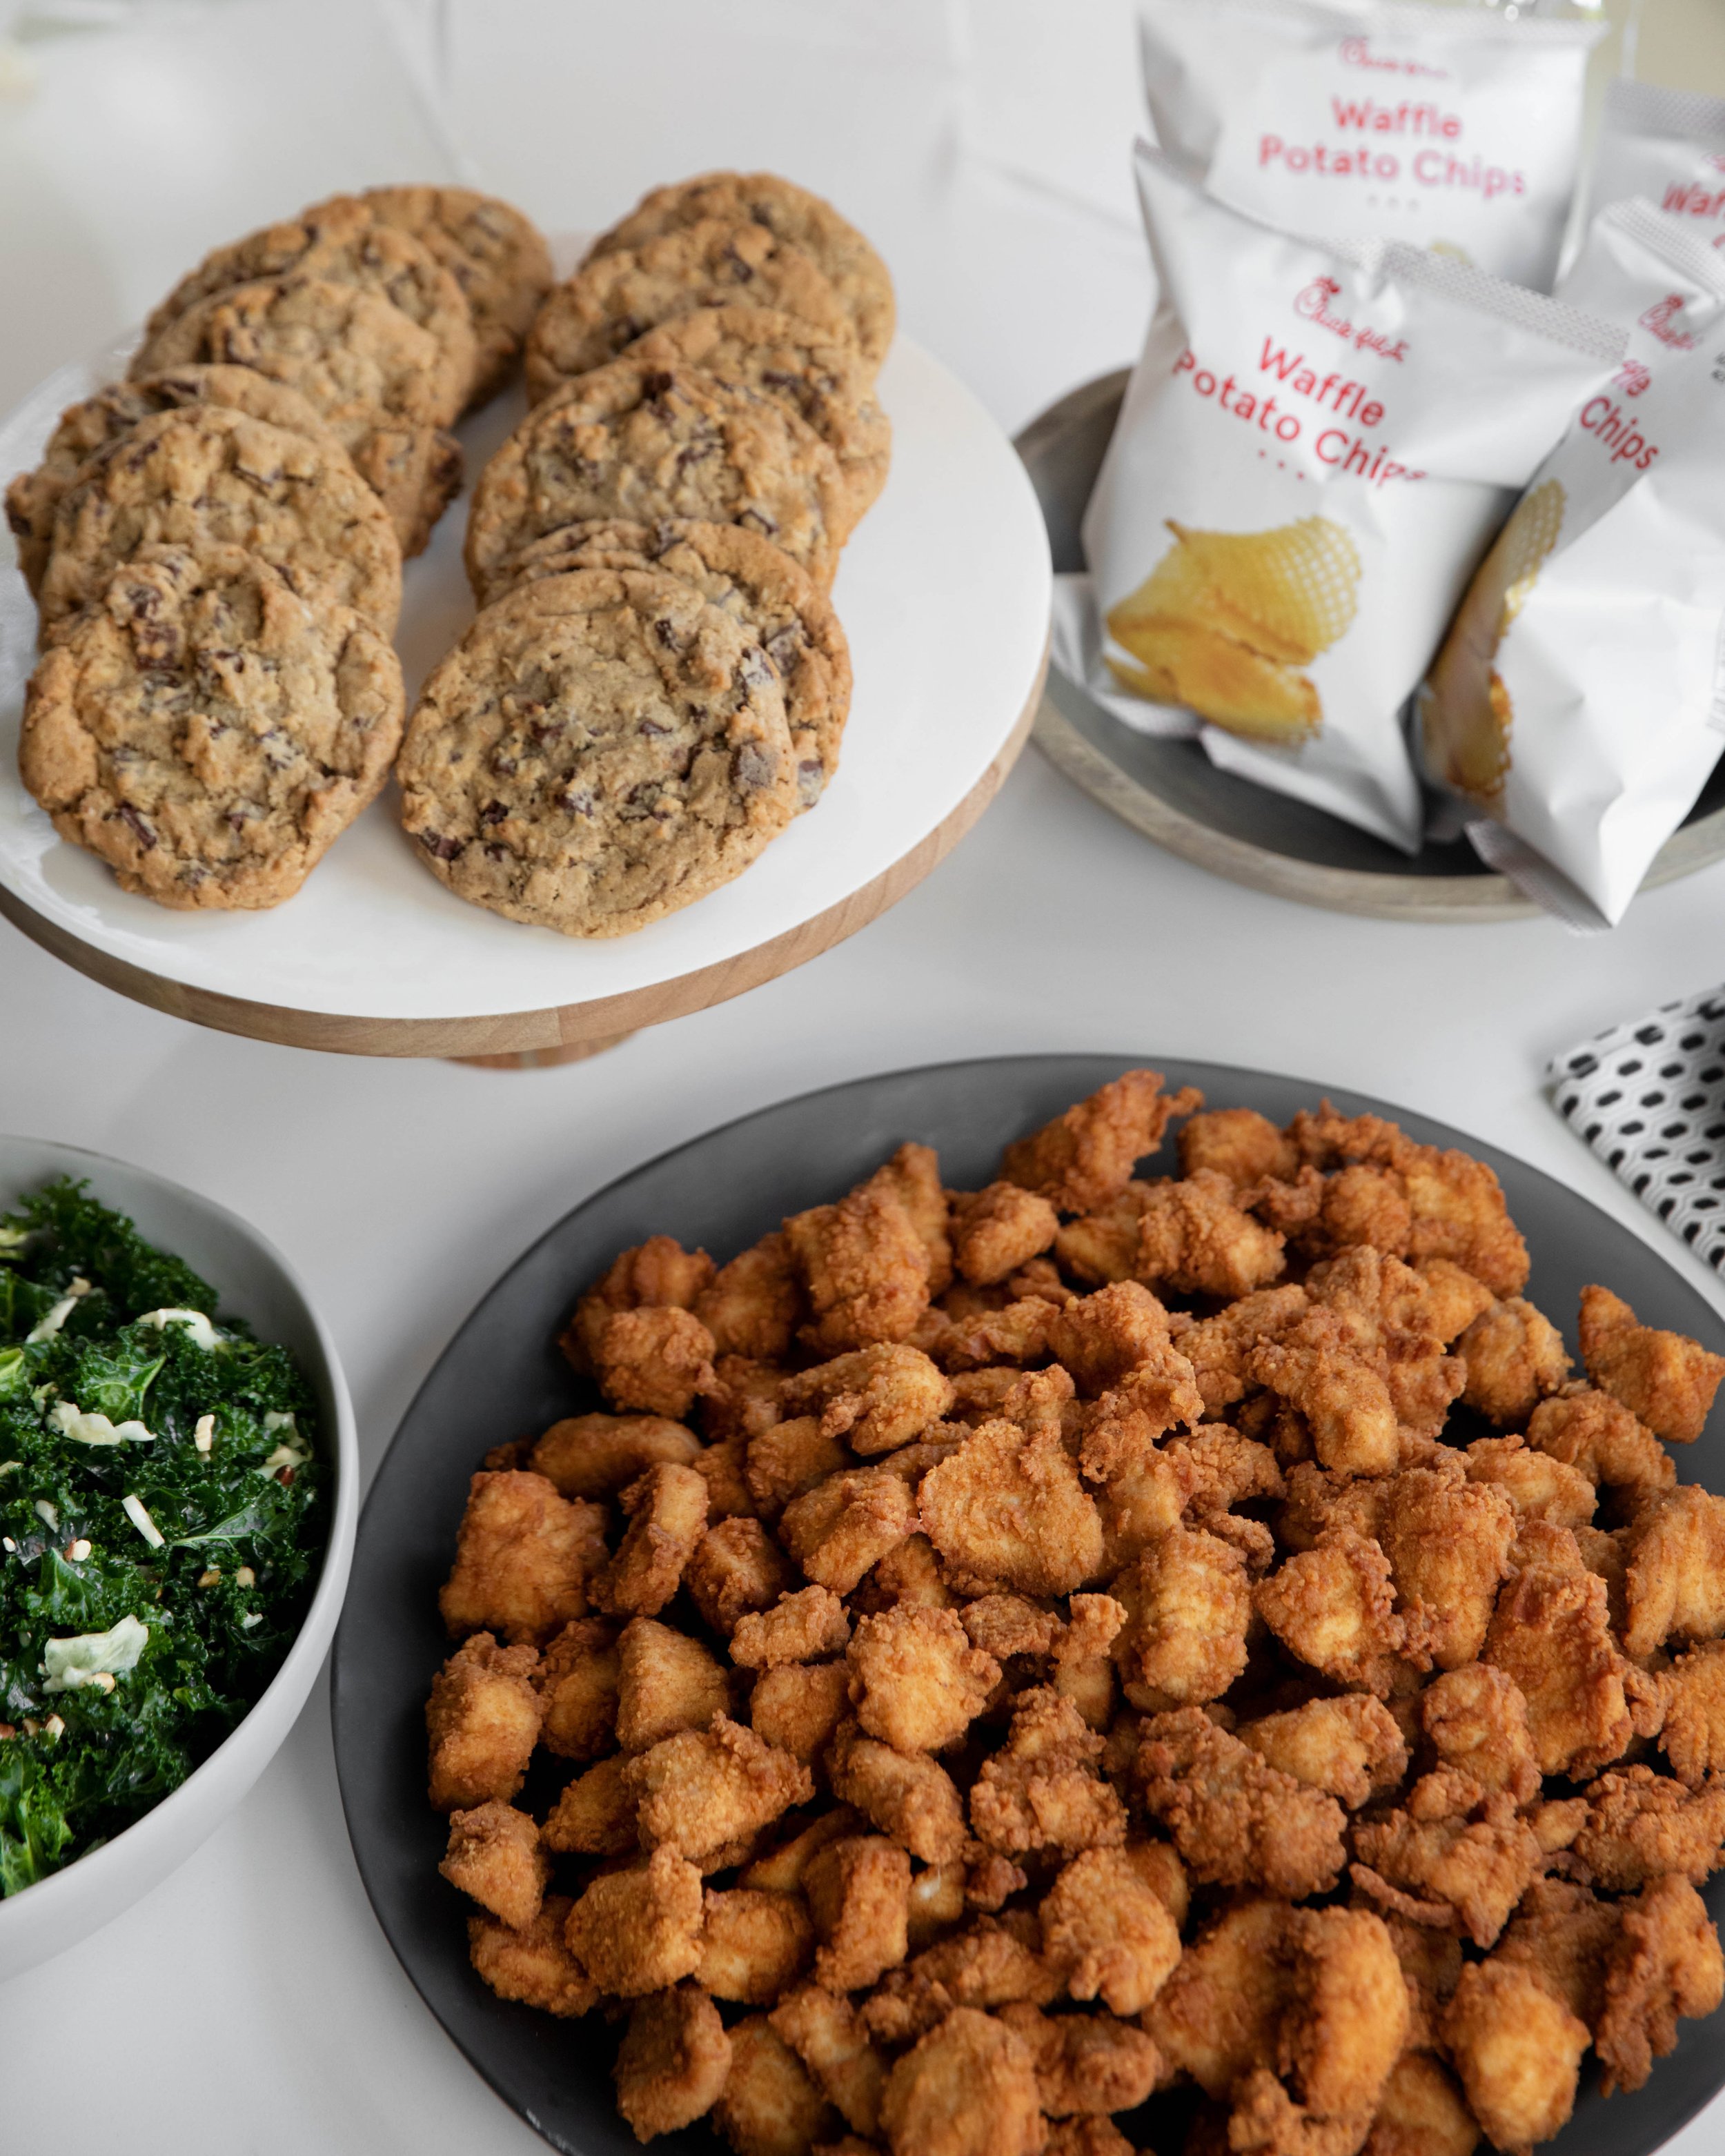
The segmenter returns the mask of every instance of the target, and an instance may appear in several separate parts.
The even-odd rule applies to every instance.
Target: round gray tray
[[[1132,732],[1057,670],[1051,670],[1031,739],[1066,777],[1121,818],[1165,848],[1229,880],[1307,904],[1379,917],[1443,922],[1478,922],[1529,917],[1538,911],[1506,878],[1486,869],[1465,839],[1425,846],[1412,859],[1332,816],[1214,767],[1196,741],[1157,739]],[[1016,443],[1045,511],[1056,572],[1083,568],[1080,523],[1117,418],[1128,374],[1123,369],[1075,389],[1024,429]],[[1725,763],[1721,763],[1682,826],[1656,856],[1642,888],[1671,882],[1725,857]]]

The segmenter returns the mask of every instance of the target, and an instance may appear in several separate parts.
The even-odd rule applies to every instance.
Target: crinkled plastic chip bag
[[[1643,197],[1668,213],[1694,222],[1694,228],[1709,240],[1725,236],[1725,100],[1615,78],[1608,86],[1589,186],[1589,213],[1594,215],[1621,201]]]
[[[1139,189],[1165,304],[1130,385],[1083,526],[1097,622],[1087,685],[1128,721],[1168,732],[1171,706],[1196,715],[1213,762],[1332,813],[1410,853],[1420,844],[1424,808],[1403,715],[1486,544],[1576,408],[1621,359],[1622,331],[1457,263],[1392,242],[1322,243],[1287,235],[1219,202],[1158,151],[1138,149]]]

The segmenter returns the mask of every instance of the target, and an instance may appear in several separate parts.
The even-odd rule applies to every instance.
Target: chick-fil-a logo
[[[1685,303],[1681,294],[1671,294],[1651,305],[1638,317],[1639,326],[1648,331],[1656,339],[1671,347],[1681,350],[1692,350],[1697,345],[1698,337],[1676,326],[1676,318],[1682,311]]]
[[[1380,71],[1435,79],[1448,80],[1448,71],[1412,58],[1396,58],[1372,52],[1368,39],[1362,36],[1350,36],[1341,40],[1337,55],[1344,64]]]
[[[1367,325],[1357,325],[1332,310],[1331,303],[1339,296],[1342,288],[1337,280],[1321,274],[1299,292],[1292,304],[1296,314],[1351,343],[1358,350],[1375,352],[1387,360],[1400,364],[1404,360],[1407,346],[1404,338],[1391,341],[1386,333]]]

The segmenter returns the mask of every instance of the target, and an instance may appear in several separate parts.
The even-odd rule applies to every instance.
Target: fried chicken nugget
[[[1685,1485],[1648,1502],[1637,1512],[1625,1539],[1626,1555],[1625,1650],[1632,1656],[1643,1656],[1673,1636],[1686,1643],[1711,1640],[1725,1634],[1725,1501],[1694,1485]]]
[[[1143,2016],[1143,2025],[1171,2067],[1188,2074],[1213,2100],[1226,2101],[1238,2079],[1275,2051],[1276,2031],[1288,1994],[1290,1979],[1280,1948],[1291,1910],[1284,1900],[1261,1897],[1240,1900],[1223,1912],[1183,1954]]]
[[[630,1999],[664,1989],[692,1974],[699,1964],[703,1906],[700,1872],[670,1847],[660,1847],[635,1868],[601,1874],[569,1908],[565,1927],[566,1945],[601,1990]]]
[[[1507,1574],[1517,1531],[1516,1511],[1500,1490],[1462,1481],[1461,1463],[1450,1454],[1433,1468],[1407,1470],[1390,1480],[1380,1512],[1376,1538],[1388,1559],[1410,1642],[1418,1641],[1440,1670],[1456,1669],[1475,1660],[1483,1643],[1501,1580]]]
[[[814,1980],[829,1992],[843,1993],[867,1988],[906,1958],[911,1871],[909,1856],[896,1842],[880,1835],[850,1836],[829,1843],[813,1857],[804,1875],[803,1887],[819,1945],[815,1954]]]
[[[1146,1723],[1132,1771],[1132,1783],[1146,1810],[1168,1830],[1181,1857],[1195,1878],[1210,1884],[1259,1888],[1295,1900],[1329,1891],[1337,1882],[1344,1861],[1344,1814],[1339,1804],[1271,1766],[1252,1748],[1217,1727],[1200,1708],[1189,1707],[1153,1716]]]
[[[614,1558],[593,1579],[591,1592],[595,1605],[610,1614],[655,1616],[678,1591],[685,1566],[706,1529],[708,1483],[694,1468],[663,1461],[652,1467],[622,1493],[620,1503],[631,1522]]]
[[[706,1728],[714,1715],[726,1709],[732,1702],[725,1671],[700,1641],[651,1619],[635,1618],[624,1629],[618,1643],[619,1676],[616,1736],[624,1752],[640,1753],[680,1731]]]
[[[958,1743],[1001,1680],[1001,1666],[992,1655],[972,1645],[963,1625],[952,1611],[907,1605],[860,1620],[846,1655],[850,1700],[863,1731],[902,1752],[946,1749]]]
[[[540,1741],[555,1755],[578,1761],[595,1759],[613,1748],[621,1670],[615,1624],[601,1617],[572,1620],[547,1644],[531,1676],[542,1703],[543,1717]]]
[[[1602,1900],[1584,1886],[1563,1878],[1536,1880],[1524,1896],[1492,1958],[1495,1963],[1526,1968],[1590,2029],[1597,2024],[1603,2005],[1605,1969],[1620,1929],[1620,1905]]]
[[[856,2135],[872,2136],[877,2130],[888,2069],[886,2061],[873,2043],[850,2000],[814,1984],[788,1993],[768,2017],[774,2030],[798,2055],[807,2071]]]
[[[1001,2021],[968,2007],[957,2007],[894,2064],[883,2096],[880,2121],[894,2156],[1040,2156],[1045,2139],[1034,2056],[1020,2035]]]
[[[567,1896],[547,1896],[532,1922],[519,1930],[489,1916],[477,1914],[469,1918],[470,1959],[477,1974],[499,1997],[522,2003],[563,2018],[579,2018],[598,2003],[599,1990],[567,1947],[563,1934],[572,1902]]]
[[[1688,1444],[1700,1436],[1725,1371],[1725,1358],[1706,1350],[1688,1337],[1640,1324],[1630,1306],[1604,1287],[1591,1285],[1582,1289],[1579,1329],[1584,1363],[1593,1383],[1628,1408],[1641,1423],[1666,1441]]]
[[[953,1384],[927,1355],[915,1347],[886,1342],[841,1355],[785,1381],[780,1398],[787,1414],[817,1414],[824,1438],[845,1437],[851,1451],[865,1457],[891,1451],[915,1439],[946,1415],[955,1399]]]
[[[1559,1332],[1532,1303],[1517,1296],[1497,1303],[1473,1320],[1455,1343],[1455,1352],[1467,1365],[1464,1402],[1501,1430],[1522,1430],[1541,1400],[1558,1392],[1568,1378],[1571,1365]]]
[[[1677,1874],[1699,1886],[1725,1862],[1725,1782],[1693,1789],[1642,1764],[1630,1767],[1601,1774],[1589,1786],[1586,1821],[1574,1839],[1574,1851],[1599,1887],[1611,1892],[1630,1892],[1665,1873]]]
[[[1018,1694],[1006,1743],[984,1762],[970,1794],[972,1830],[987,1846],[1009,1856],[1045,1847],[1068,1852],[1117,1845],[1125,1840],[1126,1810],[1118,1794],[1096,1772],[1103,1740],[1089,1729],[1075,1707],[1050,1687],[1039,1686]]]
[[[1589,1386],[1571,1383],[1558,1395],[1543,1401],[1529,1419],[1526,1440],[1531,1447],[1577,1470],[1595,1485],[1651,1495],[1675,1485],[1676,1466],[1656,1437],[1620,1402]]]
[[[715,1383],[713,1336],[691,1312],[667,1306],[647,1306],[613,1313],[605,1322],[593,1352],[594,1372],[600,1390],[614,1409],[678,1421],[686,1416],[696,1397]]]
[[[1661,1676],[1665,1707],[1658,1743],[1676,1777],[1692,1789],[1699,1788],[1709,1776],[1725,1775],[1725,1642],[1710,1642],[1676,1658]]]
[[[1175,1527],[1150,1543],[1132,1565],[1116,1577],[1110,1591],[1127,1614],[1111,1650],[1127,1698],[1148,1710],[1219,1698],[1245,1668],[1253,1594],[1245,1558],[1232,1544],[1204,1530]]]
[[[1182,1180],[1156,1184],[1148,1189],[1140,1216],[1133,1274],[1151,1286],[1165,1283],[1178,1294],[1213,1296],[1232,1300],[1270,1285],[1286,1271],[1285,1237],[1240,1208],[1231,1181],[1216,1171],[1199,1168]]]
[[[850,1620],[839,1598],[824,1587],[816,1585],[782,1594],[773,1609],[747,1614],[737,1624],[730,1645],[732,1661],[741,1667],[759,1670],[809,1661],[843,1650],[850,1637]]]
[[[1086,2002],[1101,1996],[1111,2013],[1129,2018],[1148,2008],[1181,1959],[1181,1943],[1175,1917],[1147,1879],[1130,1847],[1085,1850],[1065,1866],[1039,1907],[1044,1956],[1050,1967],[1061,1973],[1070,1998]]]
[[[1034,2060],[1040,2105],[1048,2116],[1099,2115],[1134,2108],[1151,2095],[1161,2061],[1153,2041],[1137,2028],[1107,2014],[1050,2016],[1034,2005],[1021,2001],[1000,2009],[997,2020],[1023,2038]]]
[[[1572,2115],[1581,2059],[1591,2040],[1587,2026],[1528,1968],[1495,1957],[1466,1968],[1443,2018],[1443,2040],[1473,2113],[1494,2145],[1511,2156],[1525,2156],[1533,2144],[1555,2134]]]
[[[542,1831],[545,1846],[557,1853],[603,1857],[624,1856],[639,1848],[637,1797],[627,1778],[628,1758],[617,1754],[602,1760],[567,1784],[546,1819]]]
[[[1305,1287],[1289,1283],[1247,1296],[1182,1332],[1178,1348],[1191,1366],[1205,1415],[1214,1418],[1240,1400],[1258,1381],[1248,1376],[1250,1360],[1260,1343],[1278,1338],[1303,1319],[1310,1303]]]
[[[813,1768],[822,1760],[849,1710],[848,1672],[842,1662],[768,1667],[757,1678],[750,1700],[750,1723],[764,1741],[786,1750]]]
[[[1241,2151],[1356,2147],[1364,2137],[1407,2035],[1409,2011],[1406,1989],[1389,1932],[1378,1917],[1366,1911],[1334,1909],[1289,1911],[1278,1947],[1288,1969],[1287,1997],[1272,2070],[1260,2065],[1235,2088],[1230,2144]]]
[[[439,1608],[451,1637],[481,1630],[501,1635],[511,1644],[541,1643],[568,1621],[587,1614],[589,1580],[604,1561],[604,1510],[598,1505],[564,1500],[543,1475],[518,1471],[475,1474],[459,1527],[454,1565],[439,1594]]]
[[[1271,1766],[1307,1787],[1334,1797],[1350,1811],[1400,1783],[1408,1768],[1408,1746],[1394,1718],[1380,1702],[1367,1693],[1350,1693],[1339,1697],[1312,1699],[1301,1707],[1240,1724],[1235,1734]]]
[[[750,2005],[769,2004],[803,1974],[813,1953],[814,1936],[809,1912],[800,1894],[738,1887],[725,1891],[706,1890],[697,1982],[714,1997]]]
[[[1040,1194],[1064,1213],[1091,1213],[1106,1205],[1125,1188],[1137,1161],[1159,1149],[1168,1123],[1202,1107],[1203,1095],[1189,1086],[1171,1097],[1162,1093],[1163,1075],[1144,1069],[1129,1071],[1005,1150],[1002,1170],[1004,1179]]]
[[[1606,1583],[1594,1576],[1535,1564],[1517,1573],[1501,1591],[1482,1652],[1482,1660],[1506,1672],[1523,1695],[1534,1754],[1541,1773],[1579,1778],[1620,1756],[1635,1734],[1624,1686],[1625,1665],[1609,1630]]]
[[[1386,1378],[1372,1362],[1353,1350],[1343,1323],[1322,1308],[1309,1313],[1274,1340],[1260,1340],[1245,1359],[1245,1375],[1278,1394],[1306,1419],[1317,1459],[1325,1466],[1359,1476],[1388,1475],[1400,1463],[1398,1419]]]
[[[903,1480],[886,1467],[854,1470],[832,1475],[788,1505],[779,1523],[780,1539],[810,1580],[840,1595],[854,1589],[868,1570],[907,1539],[919,1525],[916,1500]]]
[[[1425,2052],[1409,2050],[1395,2063],[1388,2079],[1361,2156],[1472,2156],[1481,2133],[1453,2077],[1437,2060]]]
[[[789,1351],[803,1307],[790,1244],[783,1232],[774,1232],[740,1254],[719,1270],[693,1299],[693,1312],[713,1337],[717,1356],[736,1355],[762,1361],[777,1361]]]
[[[1238,1188],[1251,1186],[1268,1176],[1284,1180],[1293,1177],[1299,1162],[1294,1147],[1282,1131],[1256,1111],[1242,1108],[1204,1111],[1192,1116],[1182,1127],[1178,1140],[1182,1173],[1189,1178],[1200,1169],[1220,1173]]]
[[[1095,2116],[1081,2116],[1050,2123],[1043,2156],[1134,2156],[1133,2145],[1109,2119]]]
[[[600,1501],[616,1494],[661,1460],[690,1466],[701,1450],[700,1441],[682,1424],[660,1416],[588,1414],[554,1423],[532,1446],[528,1462],[531,1471],[547,1477],[564,1497]]]
[[[755,1507],[764,1519],[775,1522],[789,1502],[853,1464],[853,1455],[841,1438],[823,1432],[819,1418],[809,1414],[778,1421],[747,1439],[744,1456],[744,1479]]]
[[[619,2109],[642,2143],[691,2124],[711,2109],[725,2084],[732,2063],[732,2046],[713,2002],[698,1984],[684,1983],[639,2000],[633,2010],[613,2069]]]
[[[1620,1904],[1620,1927],[1604,1974],[1603,2002],[1594,2033],[1605,2095],[1643,2086],[1655,2058],[1667,2056],[1676,2046],[1677,2018],[1697,2018],[1712,2013],[1725,1998],[1725,1964],[1717,1932],[1693,1884],[1679,1876],[1666,1875],[1651,1879],[1633,1900]]]
[[[801,2156],[837,2127],[837,2114],[805,2071],[800,2060],[762,2015],[755,2015],[736,2024],[729,2032],[732,2061],[722,2090],[711,2110],[712,2121],[738,2156]]]
[[[1500,1794],[1483,1797],[1468,1811],[1429,1817],[1421,1796],[1437,1777],[1427,1777],[1413,1792],[1407,1807],[1374,1821],[1355,1823],[1352,1840],[1358,1861],[1353,1876],[1368,1892],[1376,1894],[1381,1880],[1415,1902],[1445,1906],[1476,1946],[1487,1949],[1496,1941],[1517,1904],[1542,1867],[1544,1854],[1534,1834],[1515,1811],[1513,1800]],[[1480,1795],[1473,1784],[1463,1792]]]
[[[1050,1317],[1046,1328],[1049,1348],[1081,1394],[1093,1398],[1137,1378],[1147,1367],[1163,1383],[1190,1387],[1192,1376],[1181,1358],[1169,1347],[1168,1312],[1148,1287],[1136,1281],[1121,1281],[1073,1299]],[[1153,1411],[1164,1394],[1154,1386],[1140,1404]]]
[[[1378,1543],[1348,1527],[1325,1527],[1311,1549],[1293,1555],[1250,1590],[1256,1611],[1292,1655],[1340,1683],[1388,1697],[1404,1666],[1429,1667],[1430,1655],[1409,1639],[1407,1622],[1394,1610],[1390,1564]]]
[[[684,1583],[706,1625],[728,1638],[745,1615],[769,1609],[794,1583],[794,1572],[757,1519],[732,1517],[710,1523],[685,1565]]]
[[[642,1245],[621,1252],[598,1282],[579,1300],[559,1344],[572,1365],[583,1375],[597,1374],[600,1342],[609,1318],[619,1313],[650,1306],[688,1310],[713,1276],[713,1262],[704,1251],[686,1252],[673,1237],[655,1235]]]
[[[438,1867],[442,1876],[513,1929],[524,1930],[537,1917],[553,1867],[541,1845],[539,1829],[531,1816],[507,1804],[490,1799],[478,1808],[452,1813],[447,1852]]]
[[[639,1800],[638,1826],[644,1847],[669,1846],[695,1862],[755,1834],[794,1806],[809,1802],[814,1793],[811,1774],[803,1763],[723,1714],[716,1714],[707,1731],[679,1732],[628,1762],[626,1782]]]
[[[542,1706],[533,1681],[540,1658],[531,1646],[500,1647],[491,1634],[481,1631],[467,1639],[434,1678],[425,1712],[429,1748],[429,1800],[435,1808],[446,1811],[476,1807],[490,1800],[507,1803],[520,1789],[540,1731]]]
[[[880,1172],[838,1202],[789,1217],[783,1229],[812,1317],[802,1334],[817,1351],[832,1354],[880,1342],[906,1340],[931,1301],[931,1250],[896,1180]]]
[[[1060,1227],[1058,1213],[1047,1199],[1011,1182],[998,1181],[975,1194],[955,1194],[950,1202],[954,1260],[958,1275],[974,1286],[988,1286],[1000,1282],[1053,1246]]]
[[[1593,1481],[1582,1471],[1532,1446],[1521,1436],[1478,1439],[1466,1449],[1466,1470],[1469,1481],[1498,1489],[1512,1507],[1518,1518],[1540,1518],[1571,1529],[1590,1523],[1597,1507],[1597,1493]]]
[[[1517,1806],[1529,1804],[1540,1794],[1541,1772],[1533,1748],[1525,1697],[1505,1670],[1477,1662],[1440,1675],[1426,1689],[1419,1701],[1420,1722],[1442,1764],[1469,1778],[1487,1793],[1506,1792]]]
[[[983,1423],[964,1440],[955,1455],[930,1470],[916,1493],[920,1526],[953,1573],[985,1590],[996,1585],[1035,1595],[1070,1592],[1096,1573],[1103,1556],[1101,1519],[1056,1430],[1045,1429],[1030,1435],[1004,1419]]]
[[[926,1864],[943,1864],[961,1856],[966,1841],[963,1802],[951,1777],[926,1753],[906,1754],[865,1735],[853,1722],[841,1724],[829,1755],[828,1765],[834,1793]]]

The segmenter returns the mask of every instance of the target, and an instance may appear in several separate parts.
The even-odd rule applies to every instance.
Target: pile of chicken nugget
[[[1286,1129],[1133,1070],[1010,1147],[987,1189],[947,1191],[932,1150],[910,1143],[842,1200],[805,1211],[722,1266],[662,1235],[623,1254],[577,1305],[562,1346],[607,1404],[489,1455],[472,1487],[441,1609],[458,1646],[428,1705],[431,1802],[452,1815],[444,1876],[470,1897],[473,1967],[506,1999],[617,2023],[616,2102],[642,2141],[707,2118],[741,2156],[1114,2156],[1137,2145],[1112,2120],[1180,2084],[1197,2156],[1466,2156],[1480,2142],[1522,2151],[1564,2123],[1590,2046],[1607,2092],[1634,2088],[1725,1989],[1720,1945],[1698,1892],[1725,1845],[1725,1500],[1677,1481],[1670,1450],[1701,1434],[1725,1360],[1638,1320],[1606,1287],[1583,1291],[1579,1374],[1553,1322],[1524,1297],[1528,1256],[1491,1170],[1373,1117],[1301,1112]],[[1175,1122],[1180,1173],[1135,1177]]]

